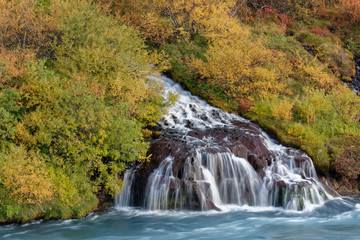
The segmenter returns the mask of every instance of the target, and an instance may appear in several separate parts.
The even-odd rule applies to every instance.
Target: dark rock
[[[252,154],[251,153],[248,157],[248,160],[249,162],[257,173],[262,177],[266,176],[265,175],[264,169],[268,164],[268,162],[264,156],[260,156]]]
[[[113,201],[113,196],[109,194],[104,190],[106,189],[102,189],[102,190],[96,193],[96,195],[98,199],[99,200],[98,205],[96,210],[99,211],[103,211],[109,209],[111,207],[114,200]]]
[[[174,180],[171,184],[169,192],[175,191],[180,186],[182,192],[186,192],[187,196],[182,196],[183,202],[189,210],[201,210],[201,200],[202,198],[198,183],[193,179],[201,179],[203,176],[194,176],[193,174],[201,172],[194,163],[194,159],[197,153],[196,149],[202,153],[211,153],[213,154],[231,151],[235,156],[246,159],[251,165],[261,178],[265,176],[264,169],[274,161],[275,157],[274,153],[268,150],[264,143],[260,129],[255,125],[251,123],[238,121],[233,123],[236,127],[216,127],[209,129],[200,129],[192,128],[190,132],[184,134],[175,129],[167,129],[163,130],[160,139],[151,139],[150,147],[148,154],[152,154],[151,161],[143,164],[138,168],[133,184],[134,204],[144,206],[145,192],[148,178],[153,171],[159,166],[162,161],[170,155],[174,158],[172,165]],[[205,196],[205,204],[207,209],[218,209],[211,200],[210,187],[205,185],[209,183],[202,182],[202,189]],[[289,149],[288,154],[294,157],[295,161],[298,165],[308,160],[303,153],[293,149]],[[279,180],[276,184],[277,187],[286,187],[286,183]],[[193,173],[187,173],[185,178],[185,169],[189,169],[190,163]],[[306,185],[306,181],[300,181],[299,186]],[[249,196],[244,196],[244,199],[251,198],[250,193]],[[190,188],[192,192],[187,192]],[[218,114],[214,111],[212,114]],[[189,121],[187,124],[192,125]]]
[[[276,182],[277,187],[280,188],[286,188],[287,186],[287,184],[282,180],[280,180]]]
[[[248,156],[248,160],[249,162],[255,170],[263,169],[267,166],[267,162],[266,158],[262,156],[258,156],[253,154],[251,154]]]
[[[204,186],[201,186],[206,189],[205,192],[205,205],[207,206],[202,206],[206,209],[204,210],[219,210],[221,209],[217,208],[215,204],[209,199],[210,189],[210,184],[205,182],[200,183]],[[201,207],[200,203],[201,195],[201,191],[200,191],[198,183],[194,183],[193,186],[194,192],[196,196],[195,199],[199,200],[198,201],[195,205]]]
[[[313,56],[317,55],[318,54],[318,50],[317,46],[316,46],[312,44],[303,43],[303,48],[309,53]]]
[[[238,144],[234,146],[231,149],[231,150],[235,156],[239,157],[240,158],[248,159],[249,152],[247,148],[243,145],[242,144]]]
[[[294,160],[296,163],[297,164],[301,165],[299,164],[309,161],[309,158],[307,157],[295,157]]]

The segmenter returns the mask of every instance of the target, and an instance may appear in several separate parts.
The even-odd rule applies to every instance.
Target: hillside
[[[285,145],[296,147],[306,151],[312,158],[319,173],[334,180],[335,187],[344,194],[358,193],[357,183],[360,167],[360,148],[359,142],[360,136],[359,119],[360,99],[347,85],[356,88],[359,76],[355,77],[355,61],[360,53],[360,5],[358,1],[349,0],[297,1],[286,0],[190,1],[113,1],[109,4],[102,2],[113,14],[124,22],[138,29],[151,48],[163,50],[171,66],[165,73],[195,94],[200,96],[212,104],[228,111],[238,113],[256,122]]]
[[[10,1],[0,0],[0,222],[23,222],[36,218],[51,219],[81,217],[96,209],[104,207],[122,187],[121,176],[127,165],[150,160],[147,155],[152,129],[174,99],[166,101],[162,95],[162,86],[146,77],[154,72],[164,73],[213,105],[244,116],[257,123],[284,144],[302,149],[312,157],[318,173],[333,180],[339,191],[348,194],[358,194],[360,166],[360,98],[345,84],[356,85],[355,59],[360,57],[360,3],[355,0],[294,1],[290,0],[132,0],[90,1],[42,0]]]

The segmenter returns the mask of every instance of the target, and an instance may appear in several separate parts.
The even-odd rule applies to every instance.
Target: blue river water
[[[82,219],[43,221],[34,221],[23,225],[13,224],[0,226],[0,239],[127,239],[249,239],[360,239],[360,199],[352,198],[337,198],[327,202],[323,205],[307,212],[286,211],[280,208],[268,207],[264,208],[258,207],[230,207],[221,212],[215,211],[198,212],[180,211],[151,211],[131,208],[123,209],[112,209],[106,212],[92,214]]]

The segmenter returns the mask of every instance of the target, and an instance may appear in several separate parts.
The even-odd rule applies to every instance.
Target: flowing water
[[[294,149],[287,148],[271,140],[266,133],[249,121],[234,114],[230,114],[212,106],[181,88],[181,86],[166,77],[163,81],[167,93],[174,92],[178,94],[178,100],[159,124],[165,135],[174,136],[184,142],[192,152],[186,160],[183,168],[177,173],[173,173],[173,163],[179,160],[170,155],[163,160],[150,176],[147,183],[144,205],[146,209],[152,210],[185,209],[194,209],[194,205],[198,204],[201,210],[217,209],[221,210],[231,205],[241,206],[246,205],[266,207],[272,206],[292,210],[302,210],[311,209],[322,204],[327,200],[332,198],[323,188],[319,182],[311,159],[304,153]],[[239,128],[235,123],[245,124],[244,135],[259,139],[258,144],[262,144],[271,154],[271,161],[263,169],[263,176],[259,175],[248,161],[247,156],[238,157],[233,154],[229,147],[224,146],[224,142],[229,145],[227,137],[215,141],[214,137],[207,135],[201,138],[194,138],[193,131],[219,130],[226,131]],[[124,193],[117,197],[122,199],[118,206],[130,206],[131,191],[126,187]],[[127,173],[124,181],[131,183],[128,178],[135,179],[134,175]],[[194,194],[196,199],[194,204]]]
[[[300,239],[304,240],[311,239],[359,239],[360,233],[360,207],[358,199],[342,199],[336,198],[311,211],[289,211],[281,208],[249,207],[228,208],[221,212],[217,211],[192,212],[182,211],[148,211],[133,209],[112,210],[101,214],[94,214],[79,220],[51,221],[45,222],[37,221],[23,225],[13,225],[0,226],[0,239],[47,239],[122,239],[126,240],[135,239],[153,240],[164,239],[220,239],[224,240],[229,239]]]
[[[169,155],[153,170],[148,179],[145,190],[145,197],[141,206],[134,206],[133,184],[136,177],[136,171],[128,170],[124,176],[125,186],[122,193],[116,196],[115,207],[105,212],[92,214],[80,220],[36,221],[21,225],[13,224],[0,226],[0,238],[5,239],[360,239],[360,199],[335,197],[328,194],[319,182],[311,160],[307,155],[297,150],[288,148],[278,144],[260,130],[252,131],[256,126],[240,117],[215,108],[186,91],[169,79],[163,80],[167,92],[174,91],[179,94],[179,99],[164,120],[159,123],[165,133],[186,143],[193,151],[185,161],[180,171],[175,173],[176,156]],[[213,136],[205,136],[199,139],[190,133],[194,130],[219,129],[233,129],[238,128],[234,122],[241,122],[252,127],[244,129],[244,134],[260,138],[262,142],[271,153],[271,160],[262,170],[262,174],[256,171],[246,158],[236,156],[226,144],[221,146]],[[197,211],[192,211],[193,198],[200,205]],[[231,138],[224,137],[221,141],[225,143]]]

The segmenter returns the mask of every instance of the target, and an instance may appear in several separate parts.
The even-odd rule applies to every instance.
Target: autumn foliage
[[[82,217],[97,207],[98,201],[95,195],[100,191],[112,196],[121,190],[122,182],[119,176],[129,162],[145,159],[148,146],[144,134],[163,114],[168,103],[162,96],[162,88],[157,82],[149,80],[146,76],[157,70],[161,70],[163,54],[159,51],[150,52],[146,50],[145,43],[136,30],[121,23],[116,19],[102,12],[99,7],[85,0],[76,1],[76,6],[70,2],[61,0],[52,2],[28,0],[24,1],[0,1],[0,115],[0,222],[9,221],[21,222],[40,217],[57,218]]]
[[[298,0],[130,0],[78,0],[74,2],[63,0],[46,1],[34,0],[0,0],[0,221],[26,221],[32,218],[59,218],[80,217],[95,209],[98,203],[96,193],[115,195],[122,187],[121,174],[130,162],[145,161],[151,129],[162,116],[171,101],[163,98],[161,85],[147,77],[157,71],[165,73],[188,89],[211,103],[228,111],[240,113],[276,134],[281,142],[303,149],[312,157],[317,168],[325,174],[329,172],[340,178],[354,179],[358,177],[358,150],[355,146],[360,138],[359,119],[360,99],[340,81],[351,82],[355,74],[353,55],[360,52],[359,2],[355,0]],[[355,139],[353,146],[341,144],[349,139]]]
[[[0,158],[1,178],[0,176],[1,183],[5,188],[10,189],[10,197],[12,197],[18,202],[23,202],[33,204],[39,204],[50,201],[54,195],[53,183],[51,181],[49,173],[46,167],[45,161],[39,153],[29,152],[26,151],[23,146],[16,147],[12,146],[9,153],[4,153]]]

